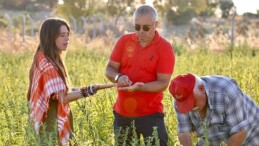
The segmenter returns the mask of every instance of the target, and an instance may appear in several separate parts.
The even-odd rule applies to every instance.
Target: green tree
[[[159,0],[153,2],[154,5],[158,10],[161,16],[162,16],[166,13],[167,20],[170,22],[170,21],[175,24],[180,24],[188,22],[191,18],[198,14],[202,13],[204,10],[205,12],[208,6],[206,0]]]
[[[28,4],[32,3],[31,0],[0,0],[0,4],[3,8],[7,9],[11,9],[24,10]]]
[[[36,0],[37,3],[45,5],[52,9],[53,8],[57,6],[58,2],[58,0]]]
[[[219,6],[219,8],[220,8],[222,12],[222,16],[220,17],[224,18],[227,18],[229,16],[229,12],[230,10],[234,5],[233,1],[231,0],[207,0],[207,3],[210,8],[215,8]]]
[[[133,12],[135,8],[135,2],[137,1],[133,0],[108,0],[105,11],[108,13],[105,13],[111,16],[114,16],[115,18],[115,26],[117,26],[117,22],[120,16],[125,15],[127,15],[128,12]],[[142,2],[141,0],[140,2]]]
[[[220,7],[222,11],[222,18],[227,18],[229,16],[229,12],[230,10],[234,5],[232,1],[233,0],[220,0]]]
[[[59,4],[55,10],[57,15],[63,16],[65,18],[70,19],[71,17],[75,17],[76,19],[80,19],[81,16],[86,16],[84,17],[90,16],[96,12],[97,12],[98,8],[97,6],[101,3],[99,0],[64,0],[64,4],[60,5]]]

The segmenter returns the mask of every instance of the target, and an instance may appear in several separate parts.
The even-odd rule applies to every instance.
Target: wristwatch
[[[116,83],[121,75],[122,77],[122,74],[118,74],[120,73],[116,74],[115,78],[114,79]]]

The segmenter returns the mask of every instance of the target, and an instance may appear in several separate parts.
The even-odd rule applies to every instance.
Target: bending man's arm
[[[178,137],[181,145],[184,146],[192,146],[192,142],[191,133],[178,133]]]
[[[231,136],[228,140],[227,142],[227,146],[241,146],[245,137],[246,133],[246,132],[244,129],[232,135]]]

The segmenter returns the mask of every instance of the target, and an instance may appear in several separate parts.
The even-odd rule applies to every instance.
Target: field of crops
[[[0,146],[6,146],[37,145],[37,140],[34,136],[34,132],[31,125],[28,121],[28,108],[26,96],[28,85],[28,71],[33,57],[34,51],[24,51],[16,53],[12,53],[7,51],[0,51],[0,129]],[[243,90],[249,95],[259,104],[259,52],[245,47],[236,47],[232,50],[227,49],[223,52],[212,52],[206,49],[202,49],[193,51],[189,51],[179,45],[175,45],[176,63],[173,77],[179,74],[186,73],[194,73],[198,75],[207,75],[216,74],[229,76],[235,78]],[[74,123],[76,139],[79,145],[86,146],[91,145],[95,146],[114,145],[113,124],[113,118],[112,109],[116,93],[115,89],[107,89],[99,92],[95,95],[91,97],[71,103],[72,110],[74,115]],[[66,55],[66,64],[69,73],[72,86],[84,86],[96,83],[105,83],[109,82],[105,76],[105,67],[110,53],[110,49],[103,51],[99,48],[98,50],[92,49],[88,47],[80,47],[73,45]],[[165,119],[169,136],[169,146],[179,145],[177,137],[177,122],[174,111],[172,107],[172,98],[167,89],[163,102],[165,106],[165,110],[166,114]]]

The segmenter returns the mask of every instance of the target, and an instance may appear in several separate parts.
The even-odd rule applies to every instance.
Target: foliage
[[[169,10],[167,16],[167,20],[171,20],[171,23],[177,25],[187,24],[194,16],[196,16],[195,10],[193,8],[189,7],[187,8],[183,11],[175,12],[176,11]]]
[[[206,2],[206,0],[192,0],[191,3],[192,8],[193,7],[195,11],[198,15],[207,10],[208,6]]]
[[[207,3],[210,8],[215,8],[219,6],[219,8],[220,8],[222,12],[222,16],[220,17],[224,18],[227,18],[229,16],[229,12],[230,10],[234,5],[233,1],[231,0],[207,0]]]
[[[7,53],[1,50],[0,55],[0,76],[1,80],[0,89],[0,145],[38,145],[32,126],[28,118],[28,107],[26,99],[26,93],[28,85],[28,73],[34,52],[30,51],[26,51],[18,53]],[[259,103],[259,76],[257,75],[259,71],[259,62],[258,53],[253,58],[251,50],[247,50],[246,46],[234,48],[232,54],[232,59],[227,52],[218,53],[201,50],[189,51],[180,44],[176,44],[175,47],[178,51],[176,53],[176,63],[173,77],[183,73],[191,72],[200,75],[207,75],[214,74],[230,76],[236,79],[243,91],[253,98],[258,105]],[[76,139],[79,145],[106,146],[114,145],[113,124],[113,119],[112,108],[115,101],[116,95],[115,89],[106,89],[99,92],[94,96],[71,103],[72,110],[74,114],[74,123]],[[105,76],[105,67],[111,50],[107,49],[100,49],[83,47],[78,44],[70,44],[72,45],[66,55],[66,63],[71,81],[71,86],[83,86],[90,85],[94,83],[105,83],[109,82]],[[177,122],[175,113],[172,106],[173,105],[172,98],[167,90],[164,95],[165,97],[163,101],[166,113],[165,117],[165,121],[169,135],[169,141],[168,145],[180,145],[177,136]],[[106,46],[97,48],[107,48]]]
[[[26,8],[25,7],[30,3],[30,0],[0,0],[0,5],[3,5],[1,6],[7,9],[17,9],[21,10]]]
[[[49,8],[55,8],[53,7],[57,6],[58,2],[58,0],[35,0],[35,3],[37,3],[49,6]]]
[[[58,4],[58,0],[0,0],[0,8],[16,10],[25,10],[30,12],[32,11],[43,10],[54,11],[57,16],[61,16],[71,20],[71,17],[75,17],[79,21],[81,16],[86,17],[92,16],[94,14],[100,14],[108,16],[111,16],[115,18],[115,26],[117,26],[117,22],[120,16],[124,16],[126,17],[133,13],[137,5],[141,3],[145,3],[145,0],[100,0],[63,0],[64,4]],[[232,0],[216,0],[215,2],[211,0],[156,0],[152,2],[154,6],[158,10],[159,16],[164,16],[165,13],[168,13],[168,21],[173,22],[180,21],[180,23],[188,22],[189,18],[185,15],[192,14],[189,17],[206,13],[212,14],[213,12],[212,6],[214,8],[220,5],[223,12],[224,17],[227,17],[229,9],[233,6]],[[175,18],[170,16],[175,15]],[[177,8],[177,10],[174,9]]]
[[[8,23],[6,19],[2,19],[4,18],[0,16],[0,29],[5,28],[8,26]]]
[[[115,16],[115,26],[117,26],[117,22],[119,17],[123,15],[125,16],[126,14],[126,17],[129,13],[133,13],[133,12],[135,9],[135,0],[109,0],[107,3],[105,11],[106,11],[109,16]]]
[[[6,9],[25,10],[34,10],[34,8],[38,5],[47,6],[45,7],[51,8],[55,7],[57,4],[58,0],[0,0],[0,6],[1,6]]]
[[[222,11],[222,18],[227,18],[229,16],[230,10],[234,5],[235,4],[231,1],[233,0],[228,1],[230,0],[221,0],[220,3],[220,7]]]
[[[207,4],[205,0],[191,0],[193,1],[185,0],[171,0],[173,1],[167,1],[163,2],[163,3],[158,1],[154,1],[154,5],[158,10],[161,14],[159,15],[164,15],[166,12],[166,15],[167,21],[172,22],[170,23],[178,25],[181,24],[185,24],[189,22],[191,18],[195,17],[198,13],[198,15],[207,10]]]
[[[70,19],[72,18],[70,17],[74,17],[78,20],[79,20],[81,16],[88,17],[86,16],[90,16],[96,13],[99,7],[96,7],[98,4],[100,7],[100,3],[102,3],[98,0],[64,0],[64,4],[58,6],[55,10],[57,15],[62,16],[65,18]]]

